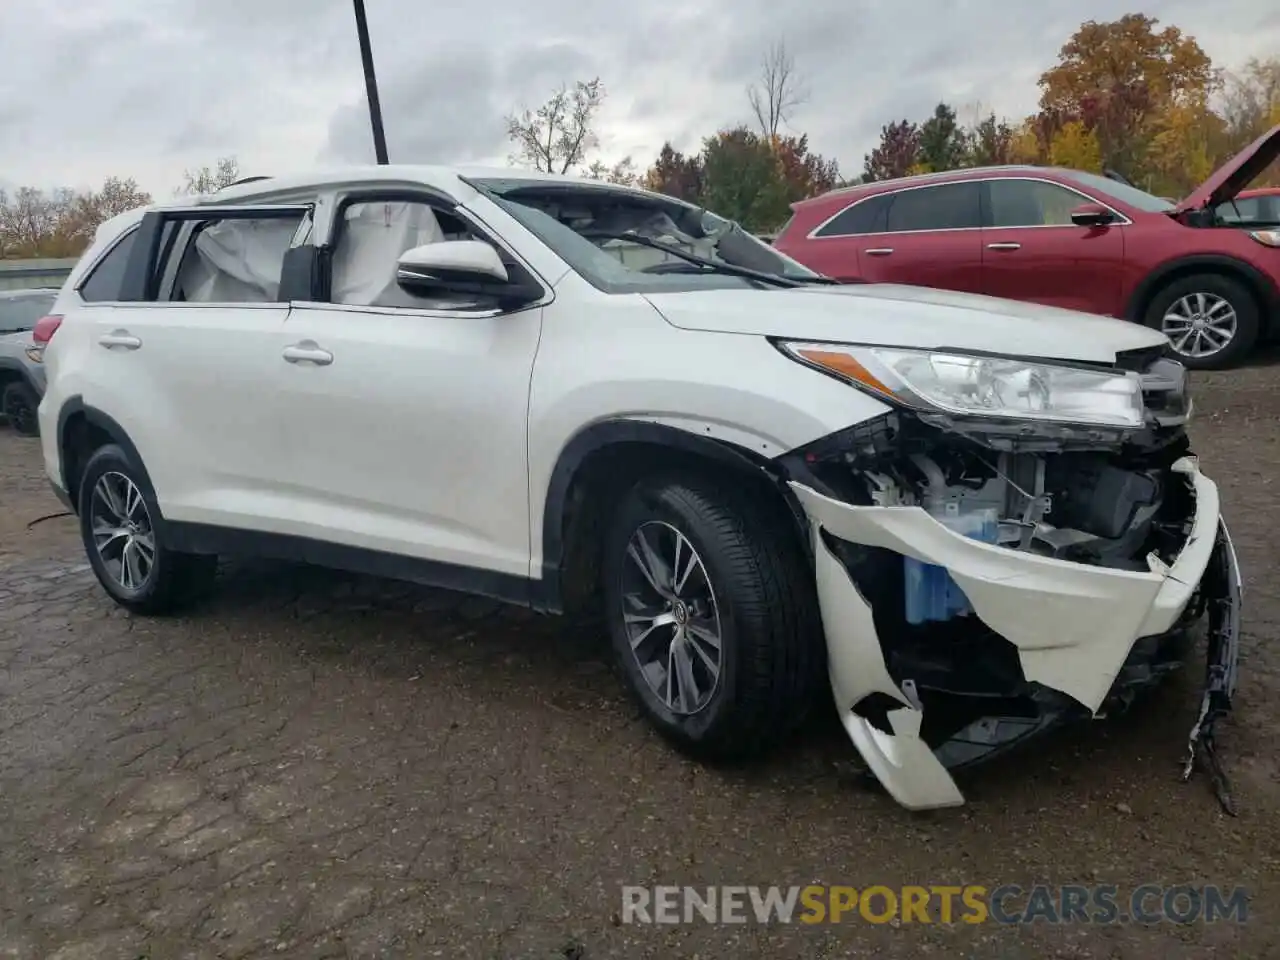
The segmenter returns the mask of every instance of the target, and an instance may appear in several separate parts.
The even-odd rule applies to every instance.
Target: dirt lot
[[[1280,481],[1280,361],[1197,379],[1197,451],[1222,487],[1247,581],[1242,683],[1236,717],[1222,729],[1224,759],[1235,780],[1241,816],[1225,818],[1205,781],[1177,783],[1178,762],[1196,703],[1197,675],[1182,676],[1126,716],[1059,737],[1034,753],[968,776],[964,809],[914,816],[859,783],[854,751],[829,717],[767,765],[738,773],[713,772],[683,761],[657,740],[619,694],[595,630],[415,587],[275,565],[231,566],[214,601],[187,619],[133,620],[109,604],[91,577],[70,519],[34,520],[60,511],[43,480],[36,442],[0,435],[0,958],[367,957],[692,957],[1259,958],[1280,956],[1280,647]],[[1252,893],[1247,923],[1065,926],[820,925],[621,925],[621,884],[811,884],[1117,884],[1122,898],[1139,883],[1245,885]]]

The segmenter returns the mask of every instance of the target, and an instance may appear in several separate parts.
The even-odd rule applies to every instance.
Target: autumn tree
[[[779,166],[779,173],[786,188],[786,195],[789,203],[823,193],[836,187],[840,181],[839,167],[836,161],[810,151],[807,135],[775,138],[773,150]]]
[[[132,178],[108,177],[99,189],[82,192],[62,189],[47,192],[28,187],[19,189],[11,198],[0,191],[0,256],[13,258],[44,257],[61,258],[78,256],[90,243],[98,226],[112,216],[151,202],[150,195],[141,190]]]
[[[238,159],[232,155],[218,159],[212,168],[206,165],[194,170],[184,170],[184,183],[174,191],[176,195],[200,195],[213,193],[236,182],[240,177]]]
[[[703,164],[700,156],[687,156],[676,150],[668,141],[662,148],[655,162],[643,177],[643,184],[647,189],[693,203],[700,202],[703,183]]]
[[[641,176],[636,169],[632,158],[628,156],[613,164],[609,164],[599,159],[594,160],[585,168],[584,175],[588,178],[622,185],[632,186],[640,184]]]
[[[748,97],[760,135],[770,140],[776,139],[782,127],[787,124],[794,112],[808,100],[808,93],[796,70],[794,60],[784,41],[780,40],[770,46],[761,63],[759,78],[747,88]]]
[[[1006,121],[997,119],[995,113],[989,113],[968,130],[965,137],[965,166],[982,166],[1003,165],[1015,162],[1015,152],[1014,148],[1016,131]]]
[[[1046,124],[1044,143],[1051,144],[1059,130],[1077,121],[1096,134],[1103,164],[1135,179],[1151,133],[1149,120],[1163,108],[1210,96],[1221,81],[1209,58],[1196,41],[1172,25],[1157,30],[1159,20],[1144,14],[1128,14],[1113,22],[1086,21],[1061,48],[1057,64],[1039,77],[1041,114]]]
[[[882,127],[880,142],[864,159],[864,181],[868,182],[903,177],[919,162],[921,141],[920,131],[916,124],[905,119]]]
[[[1280,57],[1273,57],[1267,60],[1251,59],[1238,71],[1227,73],[1221,113],[1223,126],[1219,160],[1243,148],[1271,128],[1280,124]],[[1258,179],[1260,184],[1280,184],[1280,165],[1274,164]]]
[[[1060,127],[1053,133],[1048,150],[1048,158],[1051,165],[1098,173],[1102,172],[1102,156],[1097,134],[1080,120],[1071,120]]]
[[[721,132],[705,140],[701,159],[703,174],[701,204],[719,215],[734,219],[753,232],[765,232],[779,227],[790,213],[786,182],[782,179],[779,160],[767,140],[744,126]]]
[[[916,163],[931,171],[944,171],[960,167],[965,158],[966,142],[965,133],[958,123],[955,109],[945,103],[938,103],[933,114],[919,128],[919,146]]]

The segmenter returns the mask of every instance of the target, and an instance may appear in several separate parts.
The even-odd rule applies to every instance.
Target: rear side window
[[[976,228],[980,225],[979,185],[975,182],[961,182],[904,190],[892,195],[892,202],[888,210],[887,232],[898,232]]]
[[[817,231],[815,237],[851,236],[885,232],[887,228],[887,214],[893,194],[877,194],[858,201],[844,210]]]
[[[125,269],[138,234],[138,229],[132,229],[99,261],[79,288],[80,295],[85,302],[103,302],[120,300],[122,291]]]

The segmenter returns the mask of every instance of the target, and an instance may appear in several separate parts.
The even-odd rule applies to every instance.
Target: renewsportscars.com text
[[[874,923],[975,924],[1069,924],[1244,922],[1248,919],[1249,895],[1242,887],[1141,885],[1123,893],[1117,885],[1064,886],[1006,884],[994,887],[982,885],[872,886],[861,888],[840,885],[774,886],[623,886],[621,920],[628,924],[740,923],[785,923],[824,924],[850,922]]]

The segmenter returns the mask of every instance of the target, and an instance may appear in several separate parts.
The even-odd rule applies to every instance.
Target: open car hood
[[[1213,207],[1231,200],[1261,174],[1264,169],[1280,155],[1280,125],[1277,125],[1241,151],[1216,171],[1199,187],[1179,203],[1173,213],[1183,213]]]
[[[1040,359],[1112,364],[1119,353],[1161,346],[1168,342],[1163,333],[1131,322],[1035,304],[957,292],[901,285],[858,284],[770,290],[723,289],[692,292],[649,293],[645,296],[673,326],[693,330],[928,349],[944,348]]]

